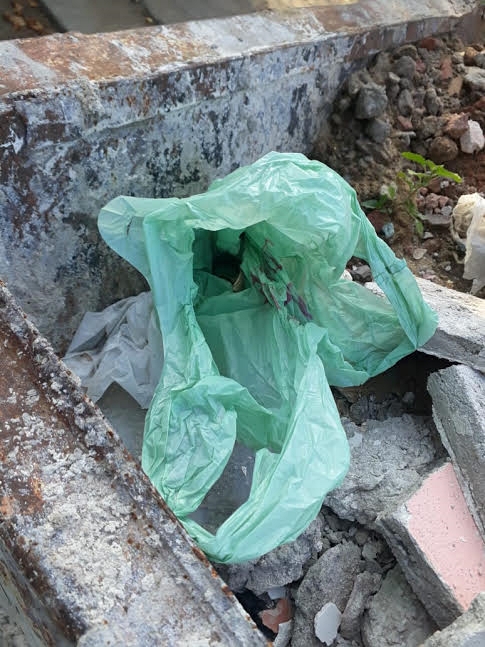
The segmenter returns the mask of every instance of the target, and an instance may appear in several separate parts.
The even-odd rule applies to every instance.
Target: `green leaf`
[[[376,199],[371,199],[361,202],[362,207],[366,208],[367,209],[375,209],[379,208],[377,206],[379,201]]]
[[[437,165],[434,171],[437,176],[452,180],[457,183],[460,183],[464,180],[461,176],[448,170],[442,165]]]
[[[424,233],[424,226],[422,221],[418,218],[416,218],[415,221],[415,227],[416,231],[420,237],[422,237]]]
[[[425,168],[430,168],[430,163],[434,165],[434,163],[420,155],[409,151],[401,152],[402,157],[408,160],[416,163],[420,165]]]

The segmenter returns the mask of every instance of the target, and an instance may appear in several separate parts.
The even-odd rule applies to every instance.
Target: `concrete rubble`
[[[481,592],[474,600],[469,607],[468,611],[445,629],[434,634],[423,643],[422,647],[482,647],[485,643],[485,593]]]
[[[428,381],[428,388],[433,400],[433,416],[442,441],[453,461],[463,491],[468,504],[484,536],[485,520],[485,375],[463,365],[456,365],[432,374]]]
[[[417,371],[429,365],[429,399],[412,380],[382,400],[373,392],[339,390],[338,403],[353,455],[349,476],[327,499],[318,517],[298,539],[246,564],[212,567],[190,541],[148,483],[136,463],[47,346],[2,288],[5,325],[4,355],[23,378],[22,385],[3,379],[0,458],[5,470],[0,488],[0,627],[6,647],[76,644],[85,646],[154,644],[257,645],[271,639],[276,647],[420,647],[478,647],[485,634],[485,568],[483,543],[485,522],[484,437],[485,310],[483,299],[456,292],[418,277],[422,294],[439,315],[438,332],[414,357]],[[436,17],[449,3],[439,0],[421,7],[420,15],[403,30],[396,19],[410,11],[403,3],[391,21],[388,2],[361,1],[358,13],[333,7],[305,11],[293,20],[268,14],[187,25],[113,35],[50,37],[43,42],[40,53],[29,43],[1,44],[0,141],[6,160],[0,173],[0,197],[7,206],[0,230],[0,273],[7,275],[16,296],[59,350],[64,347],[83,312],[143,289],[139,279],[110,255],[95,234],[94,214],[109,194],[182,195],[204,189],[210,180],[260,155],[265,149],[279,146],[308,153],[330,111],[342,78],[370,54],[399,44],[400,56],[378,55],[371,73],[361,69],[347,88],[362,128],[379,147],[392,132],[385,111],[396,104],[403,139],[409,141],[416,98],[409,84],[421,65],[411,42],[434,34],[477,19],[476,3],[455,1],[451,15]],[[422,93],[423,131],[429,128],[436,157],[454,155],[465,129],[458,116],[434,137],[443,99],[430,87]],[[451,220],[451,208],[431,195],[424,199],[433,217]],[[483,68],[470,67],[465,82],[483,91]],[[361,27],[362,16],[381,20],[378,30]],[[341,31],[340,10],[353,30],[351,38]],[[78,50],[90,49],[92,58],[78,65]],[[364,281],[371,277],[362,265],[352,272]],[[27,354],[41,382],[21,363]],[[257,45],[261,29],[273,39],[263,46]],[[234,134],[230,144],[222,136],[228,129]],[[390,387],[390,373],[379,384]],[[5,621],[8,614],[22,629]],[[160,53],[161,40],[170,44]],[[266,637],[256,630],[249,613]]]

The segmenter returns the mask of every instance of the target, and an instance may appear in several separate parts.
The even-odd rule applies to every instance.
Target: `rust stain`
[[[4,517],[11,517],[14,513],[14,507],[15,499],[10,496],[3,496],[0,500],[0,514]]]
[[[191,549],[194,554],[202,563],[208,567],[210,567],[210,564],[205,554],[198,547],[194,545],[195,546],[191,546]]]
[[[45,86],[57,85],[82,78],[91,81],[107,81],[122,77],[147,76],[159,71],[161,67],[175,64],[188,63],[209,57],[214,58],[214,50],[206,43],[196,40],[186,27],[182,24],[168,27],[157,27],[100,34],[82,34],[73,32],[29,39],[10,41],[6,56],[2,55],[2,46],[0,42],[0,75],[3,88],[0,94]]]
[[[221,587],[222,592],[229,598],[233,598],[234,596],[234,594],[230,588],[225,584],[224,583]]]

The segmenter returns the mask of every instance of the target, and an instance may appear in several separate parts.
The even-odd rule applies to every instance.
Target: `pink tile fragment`
[[[451,463],[448,463],[430,475],[424,482],[422,486],[407,502],[406,507],[409,514],[408,529],[416,542],[437,574],[451,588],[459,605],[466,611],[476,595],[485,589],[485,546],[467,506]]]

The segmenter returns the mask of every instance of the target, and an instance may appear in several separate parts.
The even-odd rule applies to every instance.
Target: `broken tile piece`
[[[428,380],[428,388],[433,400],[433,417],[443,443],[451,457],[465,498],[482,534],[485,539],[485,379],[484,375],[466,366],[455,365],[432,374]]]
[[[377,523],[392,549],[412,587],[438,625],[444,627],[454,620],[467,609],[475,596],[485,588],[485,546],[467,506],[451,463],[447,463],[429,475],[421,486],[398,510],[381,516]]]
[[[280,624],[288,622],[293,616],[291,604],[287,598],[281,598],[274,609],[266,609],[259,614],[262,622],[265,626],[275,633],[278,633]]]
[[[335,604],[330,602],[325,604],[316,615],[314,620],[315,636],[325,645],[331,645],[335,639],[337,635],[342,616],[341,612]]]

